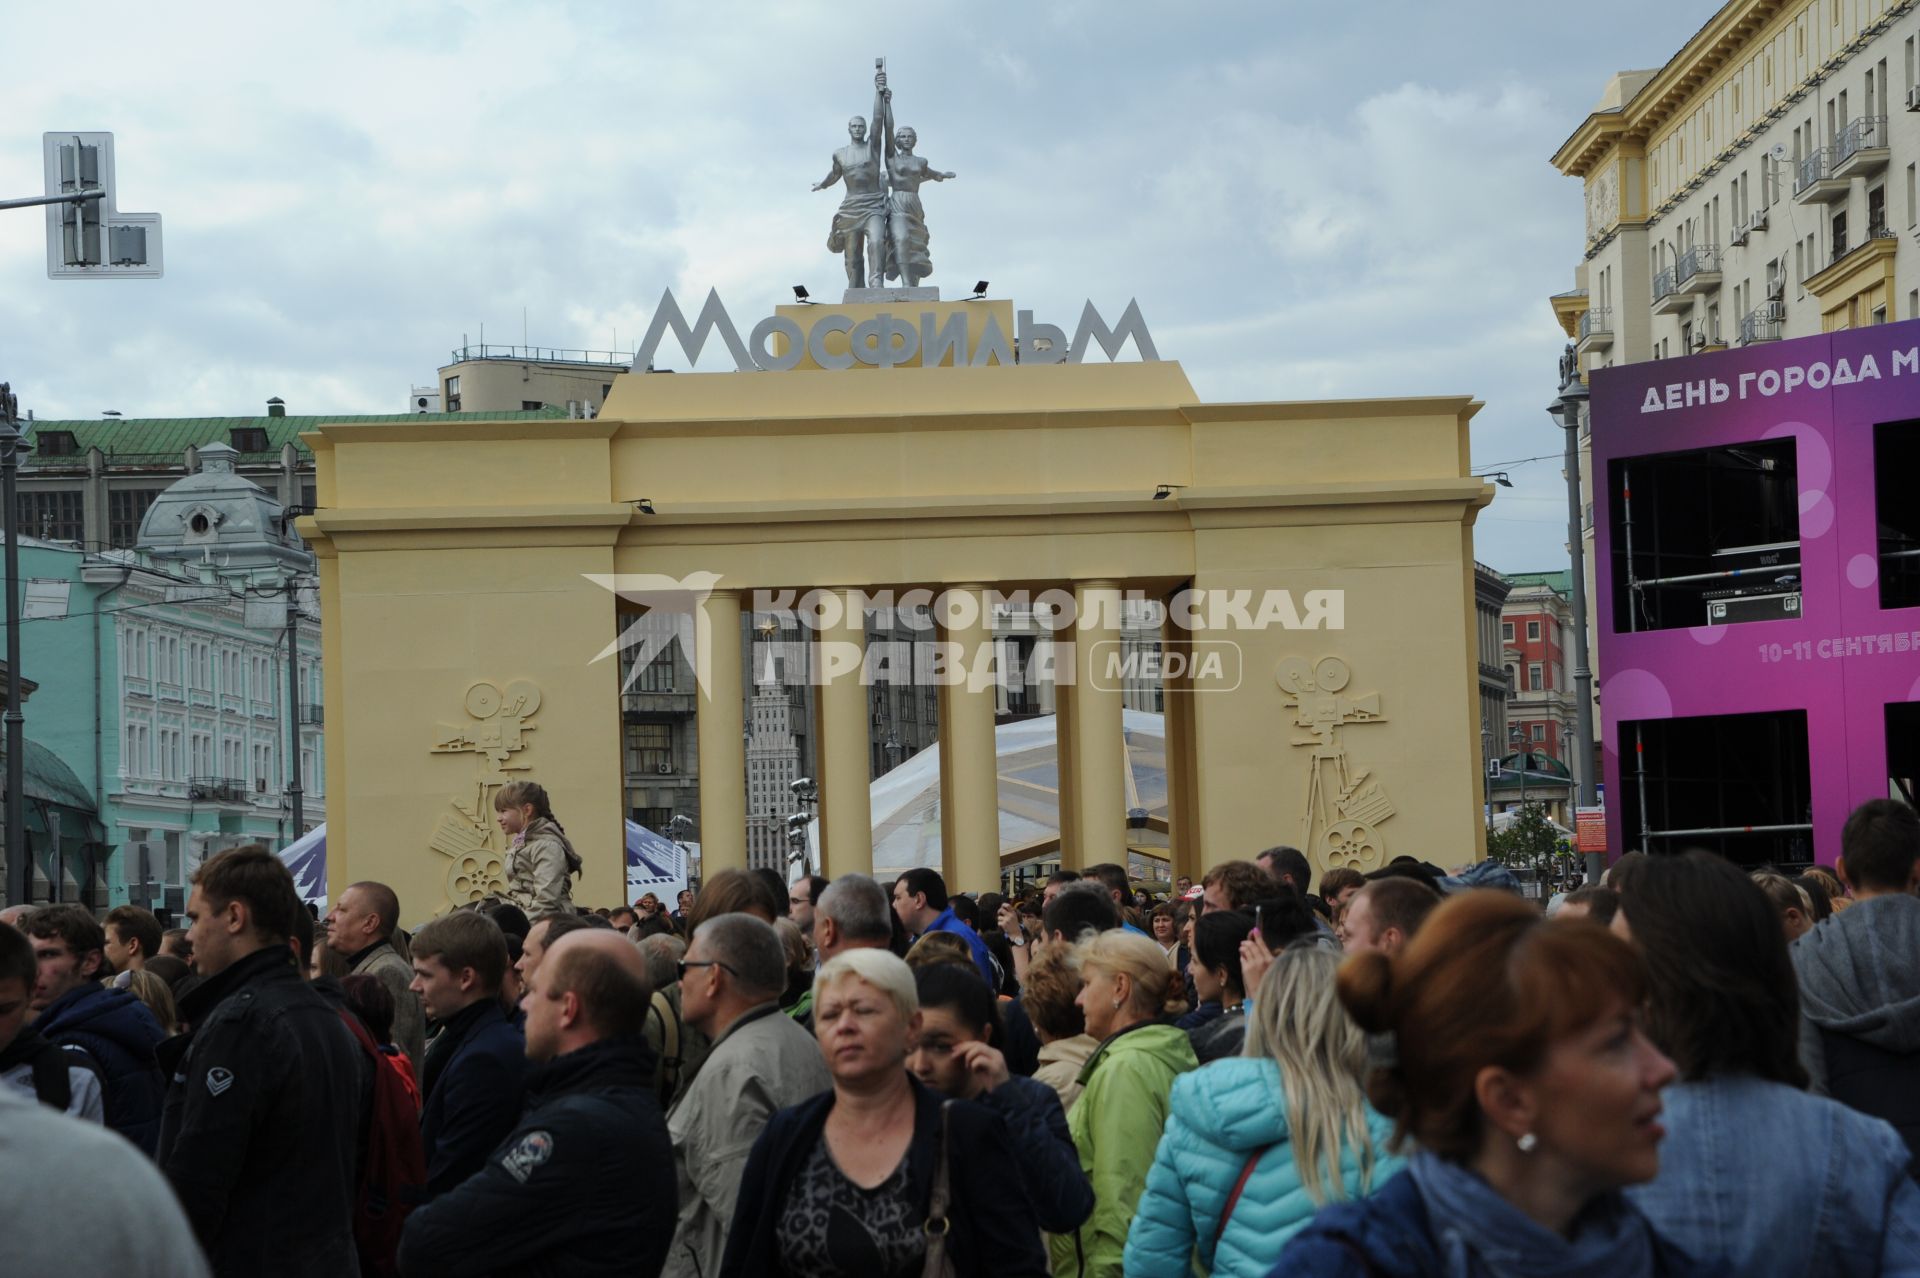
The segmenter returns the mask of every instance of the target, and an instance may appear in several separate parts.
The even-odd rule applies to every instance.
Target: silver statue
[[[918,190],[923,182],[955,179],[956,173],[934,170],[925,158],[914,153],[917,135],[911,127],[894,128],[884,60],[877,58],[872,130],[858,115],[848,121],[851,144],[835,152],[828,175],[812,187],[816,192],[843,180],[847,191],[835,216],[828,242],[829,251],[844,253],[849,288],[883,288],[886,279],[903,279],[908,287],[916,287],[931,271],[929,236]]]

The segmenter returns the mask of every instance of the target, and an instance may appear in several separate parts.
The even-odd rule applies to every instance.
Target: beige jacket
[[[547,818],[538,818],[528,826],[519,845],[509,849],[506,860],[507,887],[509,898],[533,919],[545,914],[572,911],[571,876],[580,866],[580,858],[557,824]]]
[[[677,1169],[679,1216],[662,1278],[710,1278],[719,1271],[747,1157],[772,1113],[826,1091],[833,1084],[815,1038],[770,1002],[748,1012],[717,1040],[687,1090],[675,1102],[666,1117]]]
[[[1079,1081],[1080,1073],[1099,1044],[1091,1035],[1082,1034],[1074,1037],[1043,1044],[1038,1053],[1039,1064],[1032,1077],[1053,1088],[1059,1095],[1063,1108],[1070,1111],[1083,1089]]]
[[[410,964],[399,956],[392,944],[383,942],[367,953],[352,969],[351,975],[369,974],[378,978],[392,996],[395,1008],[392,1029],[392,1042],[409,1057],[418,1078],[424,1062],[425,1016],[419,998],[410,988],[413,974]]]

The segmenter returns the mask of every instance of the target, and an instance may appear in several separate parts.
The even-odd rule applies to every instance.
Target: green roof
[[[1572,588],[1571,569],[1553,571],[1537,572],[1507,573],[1503,574],[1516,592],[1527,587],[1544,586],[1570,599]]]
[[[78,450],[72,458],[62,457],[58,460],[76,462],[95,446],[110,457],[178,457],[185,449],[216,442],[232,444],[232,431],[250,428],[265,429],[268,442],[266,453],[254,451],[242,455],[255,457],[278,453],[289,442],[304,454],[309,451],[298,435],[329,423],[399,423],[422,417],[450,421],[483,421],[567,418],[565,407],[549,406],[538,410],[489,412],[478,411],[435,414],[404,413],[360,415],[345,414],[232,417],[114,418],[66,420],[37,420],[25,425],[28,440],[47,430],[72,432]],[[43,464],[55,459],[35,455],[33,460]]]

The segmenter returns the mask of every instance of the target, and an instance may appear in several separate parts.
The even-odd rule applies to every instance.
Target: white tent
[[[1060,829],[1056,718],[1049,715],[1002,724],[996,731],[1000,842],[1003,859],[1029,852],[1035,859],[1057,853]],[[937,868],[942,864],[939,746],[924,750],[870,784],[875,874],[883,877],[919,866]],[[1128,842],[1134,853],[1164,861],[1168,810],[1164,716],[1126,709],[1122,723],[1127,765],[1124,780],[1127,810],[1133,815]],[[818,864],[818,819],[808,825],[810,858]]]

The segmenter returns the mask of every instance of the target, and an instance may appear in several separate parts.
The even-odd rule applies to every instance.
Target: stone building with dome
[[[218,439],[194,448],[197,469],[154,495],[131,547],[94,550],[61,541],[22,538],[21,573],[28,584],[21,632],[23,673],[39,685],[26,711],[28,738],[66,768],[75,800],[88,799],[99,822],[86,841],[29,838],[39,900],[53,895],[99,907],[129,902],[177,915],[183,908],[191,872],[210,854],[248,841],[279,845],[326,820],[318,610],[313,591],[314,558],[289,527],[281,499],[241,472],[239,451]],[[288,601],[296,607],[292,628],[296,665],[288,684]],[[292,791],[296,776],[303,796],[300,829],[294,829]]]

